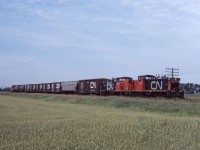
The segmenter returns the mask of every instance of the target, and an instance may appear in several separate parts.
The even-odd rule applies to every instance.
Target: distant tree
[[[2,91],[10,91],[10,88],[8,87],[4,88],[3,87]]]
[[[200,93],[200,85],[199,84],[187,83],[182,83],[181,85],[180,83],[180,88],[184,90],[186,92],[184,93],[191,94],[195,94],[193,93],[197,94]]]

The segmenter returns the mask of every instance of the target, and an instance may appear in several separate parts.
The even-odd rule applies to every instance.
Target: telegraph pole
[[[173,78],[179,76],[179,69],[177,68],[166,68],[166,72],[167,74],[165,75],[169,75]]]

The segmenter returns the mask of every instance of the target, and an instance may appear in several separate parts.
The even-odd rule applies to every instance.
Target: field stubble
[[[199,112],[200,104],[191,102],[191,99],[183,101],[165,100],[158,100],[139,98],[134,99],[113,97],[79,96],[75,96],[36,94],[4,94],[6,93],[0,95],[0,149],[146,149],[154,150],[159,149],[200,149],[200,125]],[[194,111],[189,111],[189,109],[193,109],[194,106]]]

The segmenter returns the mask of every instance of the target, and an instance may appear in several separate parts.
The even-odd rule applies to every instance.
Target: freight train
[[[143,76],[138,76],[138,79],[134,80],[133,78],[129,77],[121,77],[109,79],[103,78],[74,81],[60,82],[47,83],[35,84],[17,85],[13,85],[11,88],[11,92],[16,92],[39,93],[52,93],[56,94],[65,93],[75,94],[94,95],[109,95],[130,96],[153,97],[168,97],[173,98],[171,97],[183,98],[184,96],[184,92],[180,88],[180,78],[171,78],[164,76],[160,77],[152,75],[141,75]]]

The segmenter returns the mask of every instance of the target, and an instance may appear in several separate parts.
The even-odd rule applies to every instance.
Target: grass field
[[[69,95],[28,94],[6,93],[0,93],[0,149],[56,149],[83,149],[87,150],[100,149],[110,149],[163,150],[161,149],[181,150],[200,149],[200,96],[187,96],[186,100],[175,100],[136,98],[114,97],[81,96]]]

